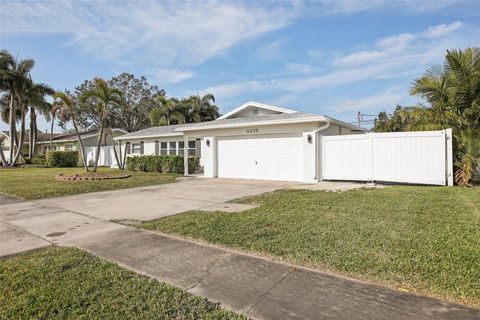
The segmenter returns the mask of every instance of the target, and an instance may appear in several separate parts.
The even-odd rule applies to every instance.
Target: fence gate
[[[353,135],[321,136],[320,160],[323,180],[377,181],[441,185],[453,185],[452,142],[451,129],[439,131],[380,133],[372,133]]]

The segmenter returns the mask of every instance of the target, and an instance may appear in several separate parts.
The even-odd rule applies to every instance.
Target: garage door
[[[218,138],[218,177],[232,178],[272,180],[291,181],[302,181],[303,177],[302,138],[301,133],[296,134],[282,135],[263,135],[222,138]]]

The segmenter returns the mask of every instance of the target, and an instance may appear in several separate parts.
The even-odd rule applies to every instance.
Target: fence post
[[[367,133],[368,149],[369,150],[368,155],[369,158],[368,161],[369,166],[368,167],[369,173],[368,171],[369,181],[373,182],[376,179],[374,179],[373,160],[373,133]]]
[[[446,175],[447,185],[449,186],[453,186],[454,182],[453,163],[453,152],[452,133],[452,129],[450,128],[445,130],[446,146]]]

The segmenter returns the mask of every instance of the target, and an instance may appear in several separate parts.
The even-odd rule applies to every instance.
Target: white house
[[[365,129],[322,115],[305,113],[255,102],[248,102],[213,121],[199,123],[154,127],[113,138],[124,144],[129,143],[128,156],[145,155],[183,155],[188,165],[188,156],[199,156],[205,177],[237,178],[271,180],[296,181],[311,183],[320,180],[319,171],[319,141],[321,136],[365,133]]]

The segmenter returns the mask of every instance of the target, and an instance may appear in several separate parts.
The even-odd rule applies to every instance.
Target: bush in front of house
[[[145,156],[131,157],[127,158],[126,169],[131,171],[154,172],[181,174],[185,173],[184,172],[184,160],[183,156],[175,156],[171,155],[163,156],[156,156],[152,155],[150,156]],[[189,174],[196,172],[200,166],[198,158],[194,157],[189,157]]]
[[[45,166],[47,165],[46,154],[38,154],[40,155],[36,155],[31,159],[31,163],[37,165]]]
[[[54,167],[76,167],[78,163],[79,155],[77,151],[48,151],[46,154],[46,162],[47,166]]]

